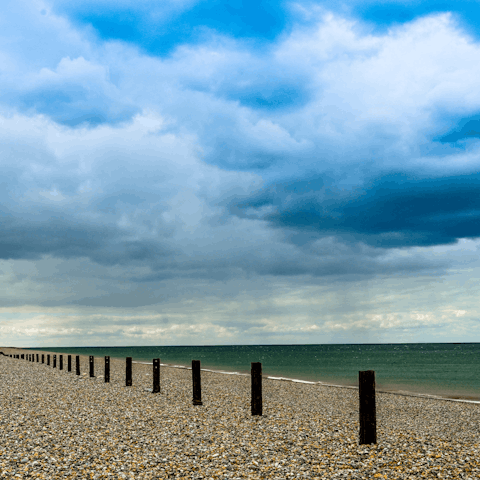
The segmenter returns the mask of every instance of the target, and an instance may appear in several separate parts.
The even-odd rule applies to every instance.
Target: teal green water
[[[262,362],[264,375],[351,385],[358,385],[358,370],[376,370],[377,389],[392,390],[401,390],[457,397],[480,399],[480,343],[468,343],[466,344],[377,344],[320,345],[212,346],[156,346],[134,347],[47,347],[35,350],[53,351],[65,353],[123,358],[130,356],[135,360],[151,362],[153,358],[161,358],[162,363],[182,365],[189,365],[192,359],[201,360],[202,368],[208,368],[242,372],[249,372],[251,362]]]

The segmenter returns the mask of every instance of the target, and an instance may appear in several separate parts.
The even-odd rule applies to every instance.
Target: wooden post
[[[53,355],[53,368],[56,368],[56,355]]]
[[[70,372],[71,372],[72,368],[71,369],[72,365],[71,359],[72,361],[71,355],[68,355],[67,360],[67,371]]]
[[[24,359],[24,354],[21,354],[21,359]]]
[[[132,357],[126,357],[126,381],[125,385],[128,386],[132,386]]]
[[[42,354],[42,359],[41,363],[44,364],[45,362],[44,363],[45,357],[44,359],[44,354]]]
[[[89,375],[90,377],[94,377],[94,356],[90,355],[89,358]]]
[[[36,354],[36,362],[39,363],[39,354]]]
[[[59,369],[62,370],[63,370],[63,355],[59,355]]]
[[[375,386],[375,373],[372,369],[368,371],[359,371],[359,407],[360,425],[359,444],[377,444],[376,429],[376,409]]]
[[[158,357],[157,359],[153,359],[153,386],[152,393],[160,393],[160,360]]]
[[[47,366],[51,365],[50,364],[50,354],[47,354]]]
[[[252,362],[251,365],[251,415],[263,415],[262,390],[262,364],[259,362]]]
[[[80,358],[78,354],[76,357],[76,375],[80,375]]]
[[[203,405],[201,398],[201,366],[199,360],[192,360],[192,372],[193,394],[193,405]]]
[[[110,382],[110,356],[105,356],[104,378],[106,384]]]

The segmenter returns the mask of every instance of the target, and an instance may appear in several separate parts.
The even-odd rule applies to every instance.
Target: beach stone
[[[193,479],[301,479],[408,479],[425,478],[480,479],[479,447],[480,405],[377,392],[377,445],[359,445],[358,389],[263,379],[263,415],[252,417],[250,409],[250,377],[246,375],[226,375],[202,370],[202,409],[193,407],[191,399],[192,386],[191,370],[161,366],[162,392],[152,396],[152,366],[133,362],[132,387],[125,387],[125,359],[111,359],[111,382],[106,384],[103,378],[78,377],[40,363],[28,364],[7,356],[0,356],[0,374],[2,379],[0,421],[0,478],[87,479],[127,478],[144,479],[184,478]],[[88,357],[81,356],[81,371],[88,372]],[[102,371],[104,359],[98,358],[94,369]],[[3,348],[4,353],[19,354],[20,350]]]

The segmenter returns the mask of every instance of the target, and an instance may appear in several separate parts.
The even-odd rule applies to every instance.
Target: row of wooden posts
[[[359,439],[359,444],[377,444],[376,427],[375,371],[359,371],[359,418],[360,422]],[[251,362],[251,414],[255,416],[263,414],[262,387],[262,364],[258,362]],[[201,369],[199,360],[192,360],[193,405],[203,405],[201,397]],[[160,358],[153,359],[153,384],[152,393],[160,393]],[[132,386],[132,357],[126,357],[126,375],[125,386]],[[110,382],[110,356],[105,356],[104,382]],[[16,354],[9,357],[35,362],[35,354]],[[94,356],[89,356],[89,376],[94,378]],[[75,359],[76,365],[76,375],[80,375],[80,358],[78,354]],[[67,356],[67,371],[72,372],[72,355]],[[63,370],[63,355],[59,355],[59,370]],[[56,368],[57,356],[53,354],[53,368]],[[46,354],[47,365],[50,365],[50,354]],[[41,363],[45,363],[45,354],[41,354]],[[36,362],[40,361],[39,354],[36,354]]]

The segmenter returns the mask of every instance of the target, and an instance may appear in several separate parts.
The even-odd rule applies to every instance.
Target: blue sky
[[[480,341],[479,299],[480,175],[480,3],[476,2],[280,2],[171,0],[163,2],[122,0],[72,1],[7,1],[0,17],[0,287],[0,330],[4,343],[19,346],[82,345],[228,344]]]

